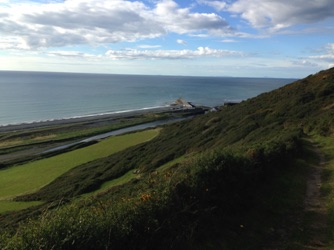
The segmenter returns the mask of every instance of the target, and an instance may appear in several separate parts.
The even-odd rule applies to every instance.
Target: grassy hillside
[[[332,138],[334,129],[334,69],[330,69],[230,107],[222,107],[220,111],[200,116],[164,127],[158,136],[149,142],[125,149],[108,157],[98,159],[71,169],[45,187],[35,193],[15,198],[19,201],[36,201],[53,202],[50,208],[34,219],[22,223],[15,236],[3,232],[0,246],[10,249],[171,249],[179,248],[232,249],[257,249],[268,247],[267,243],[293,245],[295,250],[304,239],[286,229],[288,224],[292,231],[301,225],[293,221],[294,215],[303,221],[301,204],[304,198],[305,182],[310,162],[316,161],[316,155],[312,153],[312,147],[303,139],[312,136]],[[106,183],[117,183],[117,179],[130,172],[136,170],[137,178],[125,178],[108,190],[98,191]],[[2,217],[4,221],[10,219],[30,216],[35,212],[30,210]],[[78,196],[94,191],[97,195],[92,198],[84,199]],[[291,239],[288,243],[274,241],[286,235]],[[66,205],[60,206],[64,201],[68,201]]]

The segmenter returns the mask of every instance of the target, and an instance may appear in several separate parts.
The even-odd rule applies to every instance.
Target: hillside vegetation
[[[230,107],[221,107],[219,112],[213,112],[163,127],[158,136],[148,142],[130,147],[112,155],[89,162],[71,169],[45,187],[32,194],[16,197],[16,201],[43,201],[49,205],[2,216],[3,227],[0,248],[7,249],[201,249],[260,249],[274,243],[275,247],[285,244],[293,249],[303,249],[304,239],[293,231],[300,226],[293,218],[303,213],[301,205],[304,198],[306,177],[308,173],[308,163],[316,158],[305,138],[333,138],[334,125],[334,69],[329,69]],[[104,183],[120,178],[131,170],[137,174],[137,178],[130,178],[119,185],[112,185],[110,189],[97,192]],[[80,196],[94,191],[95,195],[88,199]],[[289,242],[278,241],[289,236]],[[13,223],[22,220],[20,226]]]

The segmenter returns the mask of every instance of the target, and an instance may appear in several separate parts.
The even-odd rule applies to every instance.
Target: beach
[[[87,116],[50,120],[18,124],[13,124],[0,126],[0,132],[7,132],[23,130],[45,128],[55,126],[82,124],[83,126],[88,124],[92,125],[94,124],[97,126],[102,125],[107,123],[111,123],[118,119],[127,118],[131,118],[137,116],[148,114],[154,114],[166,112],[171,112],[171,108],[168,106],[164,107],[151,108],[136,110],[120,112],[116,112],[103,114],[91,115]]]

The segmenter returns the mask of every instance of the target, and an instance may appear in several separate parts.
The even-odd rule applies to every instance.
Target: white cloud
[[[310,61],[308,60],[303,59],[299,60],[292,60],[291,62],[293,65],[307,67],[316,67],[320,66],[316,63]]]
[[[189,8],[182,8],[173,1],[169,0],[160,1],[152,7],[144,4],[143,2],[124,0],[66,0],[68,1],[45,3],[27,2],[19,4],[11,3],[6,6],[0,6],[0,37],[7,42],[2,43],[2,48],[13,49],[35,49],[85,44],[96,45],[123,42],[132,42],[144,39],[149,39],[159,37],[165,35],[170,32],[181,34],[211,33],[216,32],[224,33],[228,26],[224,19],[217,14],[192,12]]]
[[[313,53],[316,53],[316,55],[309,56],[305,57],[297,58],[290,61],[294,67],[295,66],[306,68],[311,68],[321,70],[321,69],[325,69],[331,67],[331,65],[334,65],[334,43],[330,43],[326,45],[319,49],[314,50]]]
[[[327,62],[334,63],[334,43],[329,43],[321,50],[322,54],[320,55],[314,56],[310,56],[309,58],[318,60]]]
[[[174,1],[170,0],[165,0],[158,3],[154,11],[159,22],[163,23],[165,28],[169,31],[181,34],[193,32],[198,32],[203,31],[214,32],[218,31],[225,32],[228,30],[228,25],[226,21],[220,16],[216,14],[212,13],[192,13],[189,8],[180,8]]]
[[[202,0],[198,0],[198,3],[207,5],[213,7],[215,10],[220,11],[224,10],[226,8],[227,4],[226,2],[222,1]]]
[[[0,49],[8,49],[12,48],[21,49],[28,49],[28,47],[26,44],[26,43],[23,38],[13,36],[9,36],[7,37],[1,37],[0,42]]]
[[[213,57],[220,58],[233,56],[231,57],[241,57],[246,55],[243,52],[237,51],[211,49],[207,47],[200,47],[196,50],[141,50],[131,49],[118,51],[114,50],[110,50],[106,52],[106,56],[114,60],[129,59],[193,59],[201,57]]]
[[[226,43],[232,43],[239,42],[237,40],[233,39],[225,39],[221,40],[221,42]]]
[[[187,45],[187,42],[181,39],[177,39],[176,42],[179,44],[183,45]]]
[[[78,51],[49,51],[51,52],[47,52],[46,55],[51,56],[63,57],[74,58],[81,58],[94,59],[100,57],[92,54],[85,53]]]
[[[271,31],[275,31],[295,25],[318,22],[328,18],[333,18],[334,14],[334,5],[332,0],[316,0],[312,1],[298,0],[238,0],[227,7],[229,12],[240,14],[242,18],[248,21],[253,27],[261,29],[266,28]]]
[[[145,49],[150,49],[159,48],[162,46],[160,45],[141,45],[137,46],[138,48]]]

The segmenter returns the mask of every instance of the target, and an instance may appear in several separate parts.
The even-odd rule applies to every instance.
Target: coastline
[[[97,123],[110,122],[110,121],[122,118],[130,118],[136,116],[147,114],[153,114],[165,112],[170,112],[172,111],[170,106],[163,106],[161,107],[156,107],[146,108],[135,110],[123,111],[91,115],[83,116],[68,118],[40,121],[23,123],[16,124],[0,125],[0,132],[6,132],[22,130],[40,128],[45,128],[53,126],[58,126],[74,124],[78,123]]]

